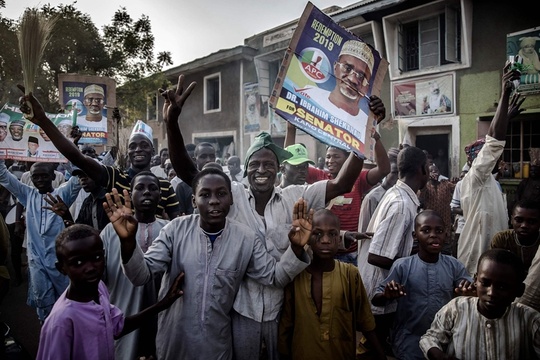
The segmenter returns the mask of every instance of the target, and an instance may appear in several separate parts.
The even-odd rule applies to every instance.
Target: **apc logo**
[[[305,74],[308,78],[316,83],[323,83],[328,80],[328,75],[331,69],[330,63],[325,53],[319,49],[310,47],[303,50],[300,54],[299,59],[301,71]]]

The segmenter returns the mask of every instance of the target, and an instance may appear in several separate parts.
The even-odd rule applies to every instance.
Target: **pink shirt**
[[[120,334],[124,325],[124,316],[122,311],[109,302],[109,294],[105,285],[101,280],[98,288],[100,305],[93,301],[82,303],[67,299],[65,291],[55,303],[50,314],[46,319],[41,331],[37,360],[60,360],[64,359],[91,360],[101,360],[114,359],[114,337]]]

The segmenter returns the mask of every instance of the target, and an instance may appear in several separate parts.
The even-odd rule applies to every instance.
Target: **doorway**
[[[428,135],[416,135],[416,147],[429,152],[432,157],[435,164],[439,168],[440,174],[450,179],[450,167],[449,158],[450,158],[448,154],[449,150],[449,134],[430,134]]]

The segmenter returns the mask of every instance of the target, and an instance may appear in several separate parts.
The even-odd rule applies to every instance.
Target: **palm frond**
[[[20,19],[18,32],[17,34],[23,74],[23,79],[26,94],[34,90],[34,81],[41,62],[46,47],[50,40],[52,30],[58,18],[56,17],[48,18],[41,12],[35,8],[27,8],[24,12]]]

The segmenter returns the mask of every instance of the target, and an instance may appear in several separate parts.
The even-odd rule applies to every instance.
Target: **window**
[[[439,66],[455,62],[459,62],[460,56],[459,37],[453,37],[449,39],[445,35],[449,33],[455,34],[460,32],[455,30],[460,28],[457,23],[446,24],[447,17],[443,14],[426,19],[415,21],[401,26],[400,32],[401,34],[400,41],[403,45],[399,47],[403,52],[399,57],[404,60],[400,66],[400,71],[410,71]],[[446,40],[449,40],[451,46],[446,46]],[[459,19],[455,16],[448,16],[452,19]],[[447,27],[453,28],[453,31],[447,31]],[[446,10],[449,13],[455,13],[455,11]]]
[[[204,113],[212,112],[216,112],[221,110],[220,102],[221,98],[221,88],[220,73],[215,74],[204,77]]]
[[[532,119],[530,120],[514,121],[509,124],[506,139],[506,143],[503,155],[503,160],[510,166],[514,173],[519,173],[522,166],[522,162],[530,162],[529,148],[540,148],[540,122],[536,119]]]
[[[386,47],[388,51],[388,59],[390,63],[389,73],[392,81],[415,76],[419,76],[446,71],[452,71],[469,67],[471,50],[470,46],[472,35],[472,2],[468,0],[444,0],[434,2],[387,16],[383,18]]]

